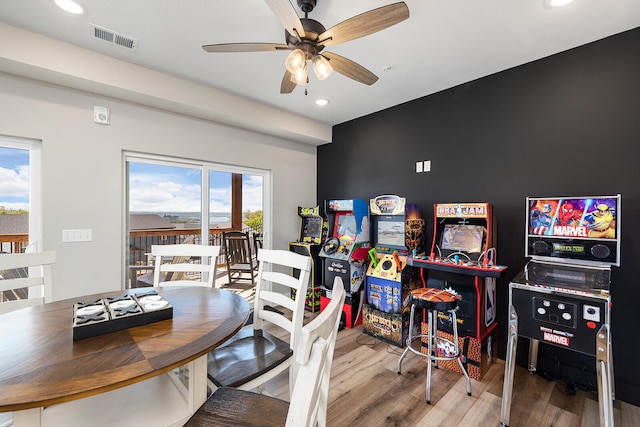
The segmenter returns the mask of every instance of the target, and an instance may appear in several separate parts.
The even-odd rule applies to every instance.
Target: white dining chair
[[[50,252],[6,254],[0,254],[0,314],[4,314],[9,312],[42,304],[51,301],[52,297],[51,276],[51,266],[55,263],[56,252]],[[13,417],[11,412],[0,413],[0,427],[7,427],[13,425]]]
[[[154,261],[154,270],[153,287],[181,285],[213,287],[215,279],[217,258],[220,252],[220,246],[208,246],[192,244],[175,244],[171,245],[152,245],[151,254]]]
[[[0,306],[0,314],[45,303],[50,302],[52,297],[51,280],[51,266],[55,263],[56,253],[50,252],[8,254],[0,254],[0,292],[4,293]]]
[[[317,317],[302,328],[301,337],[295,349],[296,378],[289,402],[261,394],[248,391],[225,387],[217,389],[206,402],[202,405],[185,425],[185,427],[271,426],[276,427],[326,427],[328,393],[332,362],[342,309],[346,295],[341,278],[337,276],[333,288],[332,298],[327,306]]]
[[[209,379],[217,387],[225,386],[249,390],[262,386],[265,382],[292,367],[293,351],[299,341],[304,317],[304,304],[307,292],[311,265],[310,257],[284,250],[275,250],[259,249],[258,256],[259,266],[254,300],[253,319],[251,324],[245,326],[225,343],[208,354],[207,360]],[[264,330],[267,325],[272,326],[271,331],[278,330],[272,334]],[[290,370],[290,391],[292,388],[293,376]],[[281,339],[274,335],[283,336],[280,331],[285,333],[286,338]],[[291,312],[291,318],[283,311],[279,308]],[[294,291],[295,298],[290,297]]]

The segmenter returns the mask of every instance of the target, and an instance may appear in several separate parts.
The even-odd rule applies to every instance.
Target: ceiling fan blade
[[[285,70],[285,73],[282,80],[281,84],[280,93],[282,94],[286,94],[291,93],[296,86],[297,86],[296,83],[292,82],[291,79],[291,73],[287,70]]]
[[[223,44],[219,44],[203,45],[202,47],[205,51],[214,53],[219,52],[255,52],[266,51],[285,50],[289,49],[285,44],[266,43],[225,43]]]
[[[318,44],[326,46],[330,46],[352,40],[369,35],[396,24],[408,18],[409,16],[409,10],[405,2],[399,2],[393,4],[374,9],[346,20],[330,28],[318,37]]]
[[[289,0],[265,0],[265,1],[275,15],[289,33],[295,36],[297,33],[300,38],[304,37],[305,33],[303,26],[298,16],[296,11]]]
[[[367,85],[371,85],[378,80],[377,76],[362,66],[346,58],[336,54],[328,52],[323,52],[322,55],[328,60],[334,71],[344,75],[354,80]]]

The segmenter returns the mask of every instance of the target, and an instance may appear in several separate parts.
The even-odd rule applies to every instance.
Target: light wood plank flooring
[[[329,427],[386,426],[440,426],[444,427],[461,426],[499,426],[504,369],[504,361],[496,359],[481,382],[472,380],[472,397],[467,396],[464,378],[459,374],[443,369],[434,369],[432,378],[431,405],[425,403],[426,363],[423,358],[413,354],[407,355],[402,366],[402,375],[397,375],[397,363],[402,350],[362,333],[362,325],[352,329],[345,329],[338,334],[332,370],[327,418]],[[599,426],[597,394],[578,390],[575,396],[566,396],[557,384],[531,374],[519,366],[515,375],[513,400],[510,426],[571,426]],[[640,408],[618,401],[615,404],[615,426],[640,426]],[[266,388],[268,392],[276,397],[288,400],[287,377],[283,375],[269,382]]]

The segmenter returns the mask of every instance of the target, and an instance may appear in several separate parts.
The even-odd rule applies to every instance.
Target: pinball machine
[[[600,426],[614,426],[613,409],[614,390],[611,333],[611,297],[610,293],[611,267],[620,265],[620,219],[621,195],[609,196],[550,198],[527,198],[526,205],[525,256],[532,258],[509,285],[508,335],[500,426],[509,426],[518,336],[529,339],[528,372],[535,372],[537,368],[539,344],[553,346],[594,357],[596,364]]]

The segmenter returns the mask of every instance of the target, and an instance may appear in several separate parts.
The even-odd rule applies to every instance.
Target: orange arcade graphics
[[[406,203],[406,199],[395,195],[381,195],[370,200],[369,207],[371,214],[373,243],[374,247],[369,253],[370,261],[366,275],[364,317],[363,324],[365,333],[400,347],[404,347],[409,328],[418,325],[421,318],[416,319],[416,325],[409,325],[411,299],[410,294],[413,289],[423,287],[419,269],[407,265],[408,254],[425,255],[424,221],[416,205]]]
[[[320,309],[323,310],[329,303],[331,297],[334,279],[338,275],[342,280],[347,291],[343,311],[346,327],[350,328],[362,323],[362,307],[364,300],[364,279],[367,261],[367,252],[370,248],[370,229],[368,204],[363,200],[359,199],[325,200],[324,208],[328,223],[330,234],[320,249],[319,256],[322,261],[322,278],[320,302]]]

